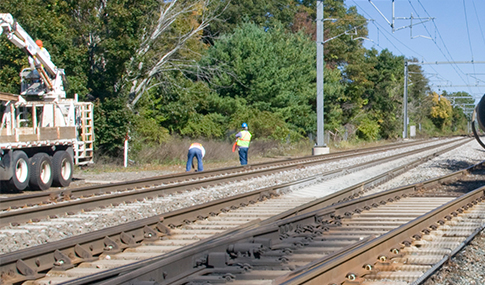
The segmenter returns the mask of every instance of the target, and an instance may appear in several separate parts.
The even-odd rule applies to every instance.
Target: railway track
[[[199,182],[202,180],[219,181],[221,184],[221,178],[228,178],[237,179],[242,174],[252,173],[253,175],[257,175],[270,169],[279,170],[284,170],[289,166],[311,165],[314,163],[326,163],[347,158],[354,158],[362,156],[375,154],[407,147],[411,147],[429,143],[429,141],[415,141],[410,142],[353,150],[338,152],[330,154],[318,156],[311,156],[256,164],[204,171],[193,173],[182,173],[152,177],[130,181],[108,184],[110,185],[98,185],[83,187],[75,189],[65,189],[50,191],[45,191],[33,194],[21,195],[0,199],[0,211],[8,211],[23,208],[41,205],[46,205],[90,197],[146,189],[148,192],[150,188],[168,186],[182,184],[191,184]]]
[[[51,272],[68,272],[73,275],[67,279],[75,279],[81,277],[79,272],[90,273],[98,270],[85,266],[98,262],[96,268],[102,271],[141,259],[145,259],[151,256],[163,254],[163,252],[158,252],[154,254],[147,253],[147,247],[151,253],[156,252],[148,246],[152,243],[167,246],[168,252],[179,249],[198,240],[212,236],[228,230],[220,226],[218,230],[207,230],[208,226],[202,224],[191,228],[192,233],[188,236],[199,238],[185,238],[180,226],[199,219],[207,219],[212,216],[217,219],[225,215],[219,212],[231,213],[238,207],[250,205],[273,196],[279,196],[292,187],[299,187],[303,184],[311,184],[313,180],[323,179],[320,177],[314,177],[298,182],[300,186],[290,185],[283,185],[276,187],[271,187],[255,193],[248,193],[225,199],[222,203],[217,202],[209,203],[198,209],[186,209],[144,220],[140,223],[133,223],[100,231],[87,237],[75,237],[53,244],[48,244],[38,247],[34,250],[22,250],[14,253],[1,256],[1,269],[3,273],[4,281],[8,283],[22,282],[29,279],[39,279],[46,271],[50,270],[46,281],[37,280],[34,284],[44,284],[65,280],[66,276],[60,277]],[[276,220],[333,204],[358,197],[365,187],[365,183],[337,194],[311,202],[300,200],[300,206],[288,212],[281,213],[286,209],[279,205],[270,207],[266,204],[265,209],[272,208],[277,209],[281,214],[271,218]],[[257,221],[250,221],[248,213],[242,213],[239,218],[239,222],[232,225],[244,225],[233,232],[256,225]],[[368,187],[389,178],[406,169],[401,167],[400,170],[389,171],[388,175],[368,180]],[[119,259],[115,256],[122,251],[128,256],[131,251],[132,260],[124,257]],[[142,242],[146,250],[134,258],[137,253],[130,250],[139,249]],[[181,240],[181,244],[176,244],[176,240]],[[370,166],[360,165],[361,169]],[[268,217],[278,213],[272,212]],[[375,161],[375,165],[383,162]],[[169,240],[172,235],[175,239]],[[397,159],[392,157],[387,160]],[[306,203],[302,207],[301,203]],[[263,215],[258,213],[258,217]]]
[[[372,148],[372,150],[362,151],[354,155],[350,152],[327,158],[323,156],[317,158],[313,157],[270,163],[259,164],[255,166],[241,167],[190,174],[183,174],[145,179],[141,181],[136,181],[76,189],[76,190],[48,192],[0,199],[0,209],[4,209],[0,214],[0,226],[15,225],[25,222],[41,222],[42,219],[58,217],[67,213],[72,216],[79,211],[88,212],[111,205],[130,204],[137,201],[153,200],[174,194],[203,189],[225,184],[248,180],[255,177],[262,177],[277,173],[288,172],[297,172],[303,168],[307,168],[318,165],[334,163],[333,167],[328,167],[326,176],[340,175],[342,169],[355,169],[360,166],[346,167],[337,163],[346,159],[354,160],[358,157],[379,154],[383,157],[382,162],[391,159],[385,155],[389,148]],[[456,143],[455,141],[446,141],[419,148],[424,151]],[[416,149],[394,155],[394,159],[417,152],[420,150]],[[398,146],[391,146],[390,150],[395,150]],[[374,159],[374,163],[380,163],[380,161]]]
[[[97,281],[101,284],[155,284],[142,282],[157,282],[156,284],[378,284],[418,284],[424,280],[461,248],[476,234],[484,229],[485,215],[485,188],[482,181],[485,176],[484,162],[468,169],[428,181],[382,192],[271,223],[261,223],[247,230],[217,237],[209,242],[201,242],[182,251],[99,273],[65,284],[86,284]]]

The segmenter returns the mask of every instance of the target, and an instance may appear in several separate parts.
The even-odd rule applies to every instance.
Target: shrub
[[[379,127],[378,122],[375,121],[366,116],[361,121],[357,128],[357,133],[359,137],[367,141],[371,141],[376,140],[378,139],[379,131]]]

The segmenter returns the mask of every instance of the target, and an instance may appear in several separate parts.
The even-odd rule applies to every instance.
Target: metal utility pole
[[[317,37],[317,68],[317,122],[317,146],[325,146],[324,139],[324,57],[324,7],[323,0],[317,0],[317,20],[316,18],[317,25],[316,29]]]
[[[316,155],[322,154],[329,153],[329,150],[324,141],[324,5],[323,0],[317,0],[317,6],[316,29],[317,37],[316,41],[317,49],[316,53],[317,58],[316,62],[317,66],[316,68],[317,72],[317,96],[316,100],[317,110],[316,109],[317,117],[317,145],[313,149],[313,154]]]
[[[403,130],[403,139],[406,139],[407,137],[407,103],[408,77],[408,63],[409,62],[405,61],[404,66],[404,87],[403,106],[403,114],[404,120],[403,118],[404,123]]]

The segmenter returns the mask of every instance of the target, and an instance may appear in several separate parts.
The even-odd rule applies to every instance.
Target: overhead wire
[[[483,31],[482,28],[479,18],[475,4],[475,3],[476,2],[472,1],[475,13],[476,19],[477,17],[478,26],[480,30],[481,36],[484,44],[485,46],[485,36]]]
[[[473,7],[475,12],[475,15],[477,19],[478,25],[480,32],[481,37],[483,41],[485,47],[485,36],[483,31],[482,28],[480,21],[480,19],[477,12],[475,4],[476,3],[472,0]],[[478,89],[481,91],[481,88]],[[478,75],[477,73],[476,75]]]
[[[472,62],[474,58],[472,46],[471,42],[470,33],[468,22],[468,20],[465,0],[463,0],[464,13],[465,17],[465,21],[467,32],[469,45],[472,58]]]
[[[432,19],[432,22],[444,47],[450,58],[449,60],[447,56],[446,56],[436,41],[437,40],[432,40],[443,55],[448,61],[452,62],[451,66],[455,71],[456,73],[465,84],[469,85],[467,81],[462,77],[460,73],[465,74],[455,62],[454,64],[455,61],[449,50],[446,45],[446,44],[443,39],[434,19]],[[423,5],[420,0],[417,0],[420,5],[426,14],[431,18],[431,17],[424,6]],[[410,1],[411,0],[407,0],[410,2],[411,6],[416,13],[417,13],[414,7]],[[425,26],[426,30],[431,37],[431,35]],[[471,94],[471,90],[469,86],[468,88]]]
[[[472,63],[473,71],[474,75],[476,72],[475,68],[475,64],[473,63],[474,59],[474,57],[472,45],[470,36],[470,32],[468,22],[467,12],[465,0],[463,0],[463,4],[465,19],[466,26],[468,38],[469,45],[472,58]]]
[[[386,37],[384,33],[382,33],[383,35],[390,43],[392,45],[402,54],[400,55],[404,55],[405,54],[401,51],[400,51],[398,47],[394,45],[394,43],[387,37]],[[360,10],[364,12],[364,13],[368,15],[371,19],[370,14],[369,14],[353,0],[352,0],[356,6],[360,8]],[[385,31],[386,31],[381,25],[377,23],[377,25],[374,20],[373,23],[379,31],[379,28],[376,26],[378,25],[382,27],[384,32]],[[396,38],[394,39],[398,41],[406,47],[411,50],[411,49],[402,43],[397,39]],[[382,47],[380,48],[384,49],[386,48]],[[392,34],[391,35],[392,37]]]
[[[465,72],[458,65],[451,54],[440,32],[434,19],[431,19],[435,29],[435,36],[433,37],[426,25],[423,25],[430,38],[438,49],[445,59],[451,63],[450,65],[461,80],[463,82],[467,85],[469,85],[469,78]],[[396,50],[403,55],[403,53],[386,34],[390,34],[394,41],[399,43],[414,53],[418,55],[425,61],[425,58],[417,52],[410,48],[387,31],[389,29],[382,27],[377,21],[372,21],[378,33],[382,32],[383,35]],[[471,41],[471,37],[467,19],[468,19],[466,12],[465,0],[463,0],[463,3],[465,11],[465,19],[467,26],[468,40],[472,56],[473,70],[476,75],[473,52]],[[352,0],[353,4],[369,18],[373,18],[369,13],[353,0]],[[431,17],[423,5],[420,0],[417,0],[419,4],[430,19]],[[412,2],[408,0],[410,5],[419,18],[419,14]],[[485,42],[485,36],[480,26],[481,35],[484,42]],[[431,65],[428,67],[438,74],[440,73]],[[437,34],[442,45],[438,44],[436,34]],[[472,86],[467,86],[470,93],[473,93],[470,87],[474,87]],[[473,3],[475,10],[475,14],[477,12],[474,1]],[[377,43],[377,46],[382,49],[384,48]],[[459,87],[449,86],[455,89]],[[477,19],[479,18],[477,14],[476,15]],[[463,76],[463,74],[466,78],[466,81]],[[441,74],[440,77],[444,78]]]
[[[384,27],[375,21],[373,21],[373,23],[376,27],[377,30],[380,31],[379,27],[376,25],[379,25],[385,33],[387,33],[396,41],[402,45],[415,54],[422,58],[422,60],[426,60],[425,57],[418,52],[409,47],[401,41],[394,36],[394,35],[387,31],[387,28]],[[353,0],[351,1],[365,14],[371,19],[371,15],[364,9]],[[401,55],[405,56],[405,54],[397,48],[391,40],[383,34],[383,35],[401,54]],[[430,66],[431,69],[441,77],[444,78],[433,66]]]
[[[438,49],[440,49],[441,53],[446,57],[439,47],[433,38],[431,34],[428,30],[426,26],[427,25],[423,25],[424,28],[430,37],[431,40],[437,45]],[[418,17],[420,17],[419,14],[410,0],[408,0],[409,3],[411,7]],[[439,74],[437,70],[432,66],[429,67],[434,71]],[[446,81],[448,80],[444,77],[441,77]],[[432,18],[429,15],[427,16],[430,18]],[[419,3],[419,0],[418,1]],[[422,4],[421,5],[422,7]]]

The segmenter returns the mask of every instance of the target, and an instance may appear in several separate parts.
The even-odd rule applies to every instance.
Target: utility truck
[[[6,13],[0,13],[0,36],[4,35],[17,47],[25,51],[32,66],[24,69],[20,73],[21,85],[19,94],[15,94],[0,92],[0,190],[23,191],[28,187],[33,190],[46,190],[52,186],[61,187],[67,187],[71,183],[75,164],[80,165],[93,163],[94,128],[93,123],[93,104],[89,102],[78,102],[77,94],[74,99],[68,99],[64,90],[65,76],[64,70],[56,67],[52,62],[49,54],[42,50],[12,16]]]

